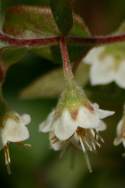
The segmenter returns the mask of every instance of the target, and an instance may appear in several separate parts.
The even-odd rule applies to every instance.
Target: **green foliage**
[[[24,38],[42,38],[51,36],[56,35],[61,35],[61,34],[57,26],[52,14],[51,10],[48,8],[44,8],[32,6],[16,6],[8,9],[5,16],[5,20],[3,26],[3,31],[7,34],[11,35],[15,37]],[[58,63],[61,63],[62,61],[60,57],[60,54],[58,46],[52,47],[52,48],[48,46],[42,47],[28,47],[24,49],[20,48],[16,49],[8,46],[7,48],[3,48],[0,53],[2,61],[8,64],[10,63],[12,64],[19,61],[21,57],[23,57],[25,53],[29,50],[43,57]],[[88,30],[83,21],[79,16],[75,15],[73,17],[73,21],[74,23],[72,28],[71,29],[69,34],[73,36],[85,36],[83,37],[90,35]],[[69,50],[71,61],[75,61],[79,59],[80,59],[80,57],[84,56],[90,47],[82,45],[77,45],[73,43],[69,45]],[[9,54],[11,53],[8,51],[12,51],[11,57]],[[12,50],[9,49],[12,48]],[[7,55],[4,54],[7,53]],[[19,53],[19,58],[18,56]],[[8,59],[6,58],[9,57]],[[22,54],[21,53],[22,50]]]
[[[60,95],[63,90],[65,86],[65,82],[63,74],[63,72],[62,68],[58,68],[60,69],[54,70],[50,72],[44,76],[41,77],[32,83],[21,92],[21,97],[24,98],[32,99],[33,98],[50,97],[56,97]],[[79,67],[79,68],[76,75],[76,79],[80,85],[85,85],[88,80],[88,78],[89,66],[87,65],[81,64]]]
[[[50,4],[55,20],[60,30],[64,35],[69,33],[69,32],[73,25],[73,19],[71,6],[69,0],[50,0]]]

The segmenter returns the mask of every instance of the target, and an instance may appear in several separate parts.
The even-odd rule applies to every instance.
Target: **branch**
[[[97,45],[108,44],[121,42],[125,42],[125,34],[119,34],[121,35],[116,35],[100,36],[84,37],[80,37],[68,36],[67,38],[68,42],[79,44],[90,45]]]
[[[61,37],[62,36],[53,36],[45,38],[26,39],[17,38],[1,33],[0,34],[0,41],[6,42],[11,45],[16,46],[34,46],[49,45],[53,45],[58,43]],[[119,34],[121,35],[116,35],[100,36],[84,37],[66,36],[65,39],[67,42],[72,43],[88,45],[97,45],[108,44],[120,42],[125,42],[125,34]]]
[[[58,42],[60,39],[60,37],[59,36],[55,36],[44,38],[28,39],[15,38],[11,36],[4,34],[0,33],[0,41],[6,42],[11,45],[16,46],[34,46],[38,45],[36,46],[47,45],[52,45],[58,43]]]

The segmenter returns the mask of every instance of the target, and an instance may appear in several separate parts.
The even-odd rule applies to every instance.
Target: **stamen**
[[[26,148],[31,148],[32,147],[31,144],[25,144],[22,142],[17,142],[15,143]]]
[[[91,146],[87,141],[87,140],[84,139],[84,141],[90,151],[92,151],[93,150]]]
[[[93,149],[96,151],[96,148],[95,143],[92,142]]]
[[[100,149],[101,147],[101,143],[100,145],[97,141],[96,144]]]
[[[88,154],[86,150],[81,137],[79,137],[80,145],[81,143],[82,150],[84,154],[85,158],[88,168],[89,172],[92,173],[92,169],[91,164],[89,159]]]
[[[10,164],[11,162],[9,150],[9,148],[7,144],[4,148],[5,164],[7,168],[7,171],[10,176],[11,173]]]

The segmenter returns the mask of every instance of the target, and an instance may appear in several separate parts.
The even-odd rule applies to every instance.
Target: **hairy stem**
[[[64,37],[63,36],[60,40],[60,49],[62,58],[63,64],[64,75],[67,80],[72,80],[74,76],[73,77],[72,68],[70,62],[68,51],[67,45]]]
[[[12,36],[4,34],[5,33],[0,33],[0,41],[6,42],[11,45],[18,46],[31,46],[38,45],[36,46],[45,45],[52,45],[57,44],[62,37],[60,36],[53,36],[45,38],[41,38],[27,39],[16,38]],[[66,36],[65,39],[67,42],[79,44],[90,45],[98,45],[114,43],[121,42],[125,42],[125,34],[121,34],[119,35],[114,35],[100,36],[84,37],[70,36]]]

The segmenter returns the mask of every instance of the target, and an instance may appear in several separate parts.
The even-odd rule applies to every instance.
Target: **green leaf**
[[[60,30],[64,35],[69,33],[69,32],[73,25],[73,19],[71,6],[69,0],[50,0],[50,4],[55,20]]]
[[[59,69],[52,71],[47,74],[46,75],[41,77],[32,83],[21,92],[21,97],[24,98],[32,98],[49,97],[54,97],[59,95],[63,90],[65,86],[65,82],[64,78],[63,71],[60,67]],[[85,64],[80,64],[79,68],[76,75],[76,79],[80,85],[84,85],[86,84],[88,80],[89,66]]]
[[[22,59],[27,53],[27,49],[25,48],[10,47],[7,47],[0,49],[0,58],[1,62],[2,62],[7,65],[10,66],[10,65],[15,63]]]
[[[90,33],[88,29],[83,20],[84,19],[80,19],[82,18],[74,14],[73,16],[73,20],[74,24],[69,34],[69,35],[73,36],[77,36],[86,37],[90,36]],[[81,45],[73,43],[72,43],[68,45],[68,48],[70,56],[70,61],[73,62],[78,60],[84,57],[88,51],[92,46],[88,45]],[[62,62],[62,58],[61,58],[59,46],[52,46],[52,51],[54,59],[57,63],[61,63]]]
[[[27,6],[16,6],[8,9],[6,13],[5,20],[3,27],[3,31],[8,34],[16,37],[25,38],[33,38],[46,37],[56,35],[61,35],[60,31],[59,31],[52,14],[51,10],[48,8],[43,7]],[[60,56],[60,51],[58,46],[52,47],[52,48],[48,46],[44,47],[40,47],[30,48],[31,51],[43,57],[56,62],[60,63],[62,62]],[[78,16],[77,15],[73,15],[73,26],[69,34],[73,36],[89,36],[90,34],[88,30],[85,25],[84,21]],[[70,57],[71,61],[76,61],[82,57],[90,48],[90,46],[79,45],[73,43],[69,45],[69,49]]]
[[[3,28],[3,29],[5,33],[13,35],[17,37],[26,38],[41,37],[45,37],[55,35],[59,35],[60,32],[59,31],[57,27],[50,9],[46,8],[37,7],[33,6],[16,6],[8,9],[7,13],[6,11],[5,22]]]

